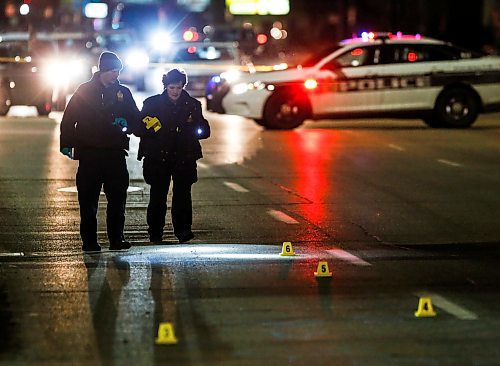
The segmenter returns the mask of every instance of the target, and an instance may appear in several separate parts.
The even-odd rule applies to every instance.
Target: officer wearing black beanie
[[[100,55],[99,60],[99,70],[102,72],[113,70],[115,69],[120,70],[123,68],[122,62],[121,61],[115,53],[111,52],[104,52]]]
[[[72,159],[79,160],[76,182],[80,207],[80,233],[83,244],[81,249],[85,252],[100,252],[101,248],[97,239],[97,218],[99,195],[103,187],[108,202],[106,213],[107,234],[110,244],[110,250],[127,250],[132,245],[124,239],[125,208],[129,176],[126,163],[126,157],[129,146],[129,133],[137,133],[140,121],[140,113],[129,89],[119,83],[118,78],[123,64],[115,53],[103,52],[99,59],[99,69],[90,80],[80,85],[71,98],[65,110],[60,127],[60,152]]]

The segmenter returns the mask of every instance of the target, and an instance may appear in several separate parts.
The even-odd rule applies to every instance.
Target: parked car
[[[5,115],[12,105],[36,105],[39,114],[48,115],[51,110],[63,110],[66,103],[66,97],[74,91],[79,84],[89,79],[97,62],[98,55],[94,52],[96,44],[91,35],[79,32],[63,33],[42,33],[30,34],[26,32],[0,33],[0,114]]]
[[[92,33],[80,32],[56,32],[52,33],[39,34],[39,37],[50,41],[56,43],[57,47],[55,52],[45,58],[45,79],[54,86],[54,110],[64,110],[66,103],[67,97],[73,93],[80,84],[90,79],[94,70],[96,70],[99,55],[101,50],[95,37]]]
[[[429,127],[470,127],[481,113],[500,109],[500,57],[483,55],[457,47],[446,42],[414,35],[365,33],[362,37],[344,40],[334,48],[318,53],[301,65],[283,71],[243,73],[232,79],[216,76],[207,86],[206,96],[209,110],[246,117],[269,129],[291,129],[299,126],[307,119],[377,117],[421,118]]]
[[[30,51],[28,45],[28,35],[18,34],[0,34],[0,115],[6,115],[12,105],[27,105],[36,107],[39,115],[48,115],[52,109],[53,88],[51,84],[46,82],[43,72],[45,56],[51,53],[56,47],[54,43],[49,41],[39,41],[37,45],[37,52]]]

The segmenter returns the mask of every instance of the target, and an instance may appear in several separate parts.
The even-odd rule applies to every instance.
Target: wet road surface
[[[180,245],[175,241],[169,224],[163,245],[148,244],[144,213],[150,195],[141,175],[141,164],[135,160],[137,140],[132,138],[131,154],[128,160],[132,186],[127,205],[126,235],[135,246],[127,253],[104,252],[98,256],[80,253],[78,205],[73,187],[76,164],[58,153],[58,114],[51,119],[12,116],[0,120],[0,365],[278,365],[322,363],[349,365],[497,365],[500,358],[499,277],[500,231],[498,227],[500,169],[500,116],[484,116],[473,129],[452,131],[427,129],[420,121],[311,122],[296,131],[265,132],[249,121],[229,116],[207,114],[214,130],[212,139],[203,142],[205,157],[199,163],[199,181],[193,188],[195,241]],[[161,323],[169,323],[178,343],[170,345],[155,344]],[[437,313],[436,317],[415,317],[420,297],[429,297]],[[99,214],[99,240],[107,248],[104,222],[105,200],[102,196]],[[318,278],[314,275],[320,261],[327,261],[332,278]],[[297,256],[280,256],[283,241],[290,241]]]

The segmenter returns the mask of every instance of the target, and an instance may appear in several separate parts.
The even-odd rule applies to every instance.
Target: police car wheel
[[[267,101],[264,108],[264,126],[268,129],[292,129],[300,126],[309,115],[310,113],[310,104],[307,98],[302,94],[296,94],[285,91],[278,91],[271,95]]]
[[[257,125],[261,126],[265,126],[266,122],[265,120],[261,119],[254,119],[254,121]]]
[[[437,100],[434,112],[436,123],[444,127],[457,128],[463,128],[468,127],[474,123],[478,115],[479,109],[479,102],[475,94],[471,91],[465,88],[459,87],[455,87],[443,91]]]

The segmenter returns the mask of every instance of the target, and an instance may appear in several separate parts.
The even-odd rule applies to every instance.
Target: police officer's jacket
[[[162,94],[153,96],[145,100],[143,105],[142,114],[143,120],[157,117],[162,127],[156,131],[152,128],[147,129],[145,123],[143,126],[143,132],[139,146],[138,161],[145,157],[148,159],[159,161],[181,163],[195,160],[202,158],[202,150],[198,139],[207,139],[210,135],[210,127],[208,122],[202,115],[201,103],[183,90],[179,98],[176,103],[172,102],[168,96],[166,89]]]
[[[135,133],[140,125],[140,113],[129,89],[118,82],[106,87],[101,82],[99,78],[99,72],[95,72],[91,80],[80,85],[71,98],[65,110],[61,123],[60,146],[64,147],[75,148],[75,158],[79,158],[87,151],[92,151],[96,149],[113,150],[129,150],[129,138],[126,134]]]

